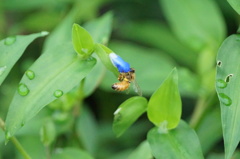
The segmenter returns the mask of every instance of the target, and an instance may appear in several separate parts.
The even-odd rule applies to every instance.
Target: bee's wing
[[[135,78],[132,82],[133,84],[133,88],[136,93],[140,96],[142,96],[142,92],[140,87],[137,82]]]

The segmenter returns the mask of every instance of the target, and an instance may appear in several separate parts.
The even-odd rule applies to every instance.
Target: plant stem
[[[15,146],[25,159],[31,159],[31,158],[27,153],[20,143],[15,137],[11,137],[10,139]]]
[[[211,103],[214,98],[215,93],[213,92],[212,92],[207,95],[209,96],[204,96],[200,97],[198,101],[197,102],[196,107],[190,121],[190,125],[192,128],[196,128],[200,121],[204,113],[208,108],[212,106]]]
[[[25,150],[20,143],[15,137],[11,137],[10,139],[11,141],[15,146],[21,154],[22,154],[25,159],[31,159],[31,158]],[[0,118],[0,127],[5,133],[5,125],[4,121]]]

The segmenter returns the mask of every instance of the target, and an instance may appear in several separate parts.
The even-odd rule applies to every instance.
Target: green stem
[[[206,110],[212,106],[211,102],[213,101],[215,93],[213,92],[210,93],[206,96],[199,97],[199,98],[196,105],[194,112],[191,118],[190,123],[189,123],[192,128],[196,128],[200,121]]]
[[[10,139],[11,141],[22,155],[23,155],[24,159],[31,159],[31,158],[20,143],[15,137],[11,137]],[[4,121],[0,118],[0,127],[5,133],[5,125]]]
[[[205,99],[204,97],[200,97],[198,100],[192,116],[190,122],[191,123],[189,123],[192,128],[196,128],[197,124],[199,123],[200,119],[203,114],[203,112],[204,112],[206,108]]]
[[[27,153],[20,143],[15,137],[11,137],[10,139],[15,146],[25,159],[31,159],[31,158]]]

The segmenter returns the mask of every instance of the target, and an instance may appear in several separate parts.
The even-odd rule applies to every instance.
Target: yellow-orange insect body
[[[112,89],[116,90],[117,91],[123,91],[128,89],[130,85],[130,82],[126,80],[123,80],[123,81],[115,83],[112,85]]]

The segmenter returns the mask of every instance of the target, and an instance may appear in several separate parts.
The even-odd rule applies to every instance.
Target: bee
[[[131,83],[133,83],[133,87],[135,92],[139,94],[138,95],[142,96],[142,92],[139,86],[136,81],[135,69],[129,67],[131,66],[126,62],[119,56],[114,53],[110,53],[110,59],[113,64],[118,70],[120,74],[119,74],[118,78],[119,82],[115,83],[112,85],[112,89],[118,91],[124,91],[129,89]]]

